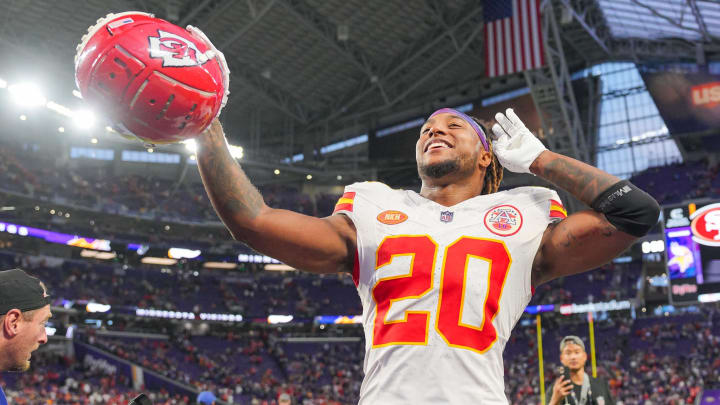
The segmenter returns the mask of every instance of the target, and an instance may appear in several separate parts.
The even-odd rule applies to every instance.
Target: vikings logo
[[[519,231],[523,221],[521,213],[515,207],[508,205],[502,205],[492,209],[486,213],[484,221],[486,227],[493,233],[500,236],[510,236],[515,234]]]
[[[149,43],[150,57],[163,59],[163,67],[179,67],[198,66],[204,64],[209,60],[207,56],[199,51],[195,44],[184,38],[178,35],[163,31],[158,29],[158,37],[148,37]]]

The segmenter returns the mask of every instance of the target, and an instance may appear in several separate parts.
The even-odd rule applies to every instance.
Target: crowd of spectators
[[[0,190],[22,194],[39,200],[85,208],[111,214],[134,215],[154,220],[200,222],[219,222],[201,182],[182,181],[178,182],[146,174],[114,174],[109,167],[99,166],[85,171],[82,166],[65,164],[58,168],[58,160],[52,156],[36,156],[36,153],[12,151],[0,147]],[[266,203],[272,207],[290,210],[316,216],[326,216],[332,213],[338,195],[319,194],[315,200],[300,191],[297,187],[285,185],[266,185],[258,187]]]
[[[593,271],[566,277],[541,285],[536,289],[530,305],[553,304],[563,304],[597,302],[602,302],[626,300],[635,298],[639,288],[642,275],[640,262],[629,262],[627,263],[608,263]]]
[[[113,174],[108,167],[98,166],[86,171],[83,165],[63,163],[54,156],[47,156],[37,152],[11,150],[6,147],[0,147],[0,189],[30,196],[45,201],[54,201],[78,207],[84,207],[106,213],[137,215],[154,220],[217,222],[217,217],[208,199],[201,183],[187,181],[177,182],[152,176],[148,174]],[[679,163],[667,166],[650,168],[632,177],[631,181],[648,192],[661,203],[676,203],[689,198],[720,197],[720,165],[712,165],[704,161],[689,163]],[[320,194],[312,198],[293,186],[269,185],[259,187],[267,204],[272,207],[281,208],[317,216],[325,216],[331,214],[338,195]]]
[[[356,400],[361,382],[364,345],[359,328],[353,329],[358,342],[328,343],[289,343],[283,334],[266,328],[242,332],[215,331],[209,336],[192,336],[172,327],[163,329],[155,327],[152,332],[169,334],[169,340],[120,339],[84,334],[89,343],[172,379],[197,388],[214,390],[221,398],[238,403],[271,403],[281,392],[289,393],[299,404],[352,403]],[[115,266],[53,258],[31,258],[8,252],[0,252],[0,264],[5,268],[19,264],[46,281],[54,298],[85,299],[114,304],[214,312],[228,311],[263,317],[276,311],[295,314],[299,318],[316,314],[360,314],[360,309],[352,281],[346,276],[324,276],[263,272],[232,275],[211,272],[198,274],[149,268],[125,269],[125,273],[118,273]],[[668,403],[682,404],[686,398],[696,396],[700,388],[720,383],[720,327],[717,323],[718,306],[704,306],[698,314],[632,320],[627,311],[619,311],[607,319],[596,322],[595,335],[600,375],[607,378],[614,393],[626,405]],[[608,264],[596,271],[558,280],[538,289],[532,303],[580,303],[634,297],[640,273],[637,263]],[[523,317],[511,336],[505,351],[506,391],[513,404],[539,403],[539,393],[536,330],[531,317]],[[118,388],[127,382],[120,379],[92,379],[69,394],[64,380],[55,379],[50,366],[48,374],[22,376],[28,387],[38,384],[44,389],[28,395],[27,399],[63,395],[72,399],[73,393],[99,392],[112,398],[126,398],[131,395]],[[552,381],[558,357],[556,344],[565,333],[587,336],[587,322],[580,316],[568,317],[553,313],[543,315],[546,381]],[[118,330],[132,329],[131,325],[118,319],[114,327]],[[69,370],[79,368],[70,362]]]
[[[33,354],[31,369],[24,373],[0,373],[0,383],[6,394],[10,404],[25,405],[125,405],[141,392],[131,389],[128,379],[122,375],[106,374],[98,370],[86,366],[73,357],[40,351]],[[191,405],[195,403],[194,398],[169,393],[162,391],[144,391],[155,405]]]
[[[662,204],[680,203],[685,200],[707,197],[712,198],[720,198],[720,164],[712,165],[705,161],[699,161],[690,163],[678,163],[666,166],[650,168],[634,176],[630,180],[640,188],[646,191]]]
[[[185,312],[228,313],[242,314],[245,318],[264,317],[273,314],[291,314],[298,318],[309,319],[319,315],[358,315],[363,312],[351,277],[345,273],[318,275],[300,272],[284,273],[257,271],[232,272],[203,270],[199,271],[176,268],[140,267],[47,257],[28,256],[0,250],[0,263],[6,267],[21,266],[47,283],[55,299],[76,301],[83,300],[107,304],[117,307],[154,309]],[[640,264],[632,263],[610,263],[594,271],[559,279],[538,287],[530,305],[602,302],[636,298],[641,276]]]
[[[356,404],[362,379],[362,361],[365,348],[360,327],[350,327],[349,335],[356,335],[358,340],[350,342],[298,342],[286,338],[291,335],[276,329],[262,329],[245,332],[214,332],[203,337],[180,333],[167,339],[148,339],[99,336],[91,331],[81,335],[81,339],[99,348],[198,390],[210,390],[228,404],[272,405],[283,392],[292,398],[293,404],[316,405]],[[608,380],[613,395],[621,405],[693,404],[702,390],[720,386],[720,326],[717,322],[720,306],[707,304],[694,313],[633,319],[626,313],[595,323],[598,375]],[[5,380],[10,396],[20,404],[39,404],[41,398],[53,398],[57,403],[80,404],[120,404],[137,394],[123,376],[99,375],[66,357],[57,357],[53,362],[34,360],[34,371]],[[539,368],[535,325],[517,325],[504,352],[506,393],[512,405],[540,404]],[[545,387],[558,376],[556,369],[559,364],[557,343],[564,335],[575,334],[583,337],[589,347],[587,324],[578,318],[543,324],[544,369]],[[185,404],[187,399],[173,398],[165,392],[152,393],[156,404]],[[585,371],[592,372],[589,359]]]
[[[131,309],[140,308],[199,313],[227,313],[240,314],[247,318],[257,317],[262,318],[272,314],[291,314],[300,318],[311,318],[318,315],[358,315],[362,312],[358,296],[350,276],[345,273],[318,275],[299,272],[283,273],[264,271],[227,272],[222,270],[187,270],[179,268],[155,267],[130,267],[125,265],[100,263],[91,261],[20,255],[13,252],[0,250],[0,268],[21,267],[43,280],[48,286],[55,301],[88,301],[111,305],[117,309]]]
[[[291,396],[294,404],[321,405],[353,403],[357,401],[362,375],[363,344],[360,340],[350,343],[289,343],[282,341],[276,333],[265,330],[253,330],[245,333],[229,333],[200,336],[192,336],[182,333],[167,340],[159,339],[113,338],[97,336],[91,332],[82,339],[93,345],[169,378],[197,389],[215,391],[220,399],[230,404],[261,403],[273,403],[283,392]]]
[[[213,391],[227,403],[272,404],[282,392],[289,394],[297,404],[356,404],[362,377],[364,341],[336,343],[289,343],[281,334],[263,329],[247,332],[215,332],[206,336],[193,336],[168,329],[169,339],[134,339],[101,337],[90,333],[83,335],[86,342],[184,384]],[[317,315],[356,315],[362,312],[352,281],[346,274],[323,276],[246,271],[233,273],[188,271],[178,268],[137,267],[53,258],[29,258],[10,251],[0,251],[0,264],[3,268],[20,265],[47,282],[54,299],[95,301],[121,307],[221,313],[238,313],[248,318],[283,313],[309,319]],[[693,404],[702,388],[720,386],[720,326],[717,321],[718,307],[705,305],[698,314],[633,320],[626,312],[596,323],[595,336],[598,353],[598,374],[608,379],[614,395],[625,405]],[[88,172],[69,165],[60,170],[53,164],[32,164],[33,160],[0,148],[0,190],[116,214],[189,221],[218,221],[200,183],[174,182],[150,176],[128,175],[116,176],[101,167]],[[122,376],[99,375],[68,357],[47,356],[34,360],[34,371],[19,376],[2,375],[10,400],[18,404],[62,403],[73,404],[124,404],[136,394]],[[641,281],[641,270],[638,263],[611,263],[595,271],[560,279],[538,287],[530,305],[582,303],[635,298]],[[676,203],[689,198],[720,197],[720,167],[698,162],[647,169],[630,180],[663,203]],[[506,393],[512,404],[536,404],[540,402],[536,330],[531,318],[524,318],[512,333],[505,352]],[[329,215],[338,196],[320,195],[313,199],[293,187],[271,186],[260,188],[268,205],[318,216]],[[586,321],[544,314],[545,383],[555,380],[558,361],[556,344],[564,334],[588,335]],[[194,401],[159,392],[151,393],[155,404],[188,404]]]
[[[597,373],[608,380],[613,396],[622,405],[694,404],[701,389],[720,388],[720,325],[717,318],[720,314],[720,305],[704,305],[695,313],[685,313],[672,316],[653,316],[634,320],[625,314],[595,324],[595,345],[597,349]],[[540,404],[539,369],[536,330],[534,325],[522,326],[518,325],[514,330],[505,352],[506,393],[512,405]],[[563,336],[573,334],[584,337],[589,351],[588,326],[586,322],[569,321],[549,322],[544,316],[543,327],[544,368],[546,385],[558,377],[556,370],[559,365],[558,343]],[[589,359],[585,371],[591,372]]]

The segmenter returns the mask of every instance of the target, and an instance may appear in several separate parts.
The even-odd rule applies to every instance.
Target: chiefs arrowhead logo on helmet
[[[199,51],[195,44],[182,37],[163,30],[158,30],[158,37],[148,37],[150,46],[149,49],[151,58],[159,58],[163,60],[163,67],[179,67],[198,66],[204,64],[209,60],[207,56]]]
[[[125,136],[133,136],[149,144],[161,144],[177,142],[196,136],[206,129],[224,106],[229,92],[229,72],[224,56],[199,29],[189,26],[182,28],[146,13],[127,12],[109,15],[90,28],[78,47],[75,62],[76,82],[85,102],[108,118],[114,127]]]
[[[708,246],[720,246],[720,203],[716,203],[705,206],[699,209],[690,216],[691,221],[691,228],[694,240],[698,243]]]

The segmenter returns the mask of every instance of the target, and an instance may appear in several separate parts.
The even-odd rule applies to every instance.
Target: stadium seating
[[[700,313],[694,315],[642,318],[635,320],[618,318],[595,324],[595,340],[598,353],[598,375],[607,378],[614,396],[626,405],[665,404],[692,404],[702,388],[720,387],[720,326],[711,320],[720,314],[720,306],[703,306]],[[538,367],[535,328],[517,326],[505,351],[506,394],[513,404],[539,404]],[[559,375],[554,371],[559,364],[559,349],[558,344],[562,337],[571,334],[581,336],[589,344],[587,323],[582,322],[574,326],[565,322],[558,324],[543,319],[544,325],[543,344],[545,363],[546,384],[550,384]],[[590,371],[590,359],[585,370]]]
[[[27,372],[22,374],[16,373],[0,373],[0,386],[3,386],[10,404],[27,405],[45,405],[49,404],[68,405],[125,405],[140,392],[129,388],[129,382],[121,375],[108,375],[85,366],[80,361],[50,353],[33,353],[32,368]],[[187,405],[194,404],[193,399],[160,391],[154,392],[145,392],[155,405]]]
[[[90,332],[79,337],[99,348],[183,383],[202,389],[212,389],[230,403],[271,403],[282,392],[290,393],[296,403],[321,404],[335,403],[346,404],[356,403],[361,381],[364,342],[288,342],[292,334],[269,329],[194,337],[180,333],[169,340],[103,337]],[[595,323],[598,375],[608,379],[613,395],[625,405],[668,404],[693,404],[703,386],[712,394],[712,387],[720,387],[720,327],[711,320],[720,314],[720,306],[710,306],[693,315],[652,317],[635,319],[621,317]],[[12,396],[41,381],[46,390],[35,395],[73,395],[73,388],[80,397],[83,391],[108,393],[111,397],[126,398],[134,393],[123,379],[97,375],[65,358],[56,358],[53,365],[46,361],[36,362],[34,368],[43,372],[23,375],[3,374],[4,383]],[[505,352],[506,392],[512,404],[536,404],[540,402],[535,326],[516,326]],[[545,381],[548,386],[557,376],[559,340],[569,334],[581,335],[589,345],[587,324],[579,321],[561,322],[545,318],[543,339]],[[351,327],[345,333],[362,337],[360,327]],[[586,369],[590,373],[590,360]]]
[[[202,389],[210,387],[214,390],[235,392],[235,403],[249,403],[253,398],[271,401],[284,391],[296,398],[297,404],[306,399],[354,403],[359,393],[363,351],[364,346],[360,343],[282,343],[276,334],[255,331],[241,335],[228,334],[224,336],[181,336],[169,341],[163,340],[103,338],[90,335],[84,338],[97,347],[178,381]]]
[[[102,167],[91,170],[82,170],[74,166],[63,167],[62,171],[54,167],[52,156],[36,156],[37,152],[32,153],[0,145],[0,191],[8,191],[28,195],[43,201],[53,201],[114,214],[132,214],[151,219],[194,221],[219,221],[206,195],[202,184],[186,182],[180,184],[148,175],[113,175]],[[676,203],[689,198],[720,197],[720,166],[701,161],[692,163],[681,163],[668,166],[650,168],[629,179],[639,187],[647,191],[661,203]],[[316,216],[326,216],[331,214],[338,195],[319,194],[314,201],[294,187],[288,186],[272,185],[259,187],[266,202],[271,207],[286,209]]]
[[[286,274],[260,271],[228,275],[222,272],[200,271],[196,276],[194,271],[171,270],[155,267],[132,267],[78,260],[53,261],[53,266],[43,265],[43,261],[29,261],[10,252],[0,250],[0,264],[9,267],[18,263],[45,281],[56,299],[76,300],[90,300],[115,306],[121,306],[193,312],[238,313],[247,318],[264,317],[273,314],[292,314],[299,317],[310,318],[319,315],[360,315],[362,311],[357,293],[350,277],[345,274],[319,276],[305,273]],[[637,295],[637,282],[641,274],[638,263],[611,264],[594,271],[556,280],[538,288],[529,305],[582,303],[632,299]]]
[[[272,404],[281,391],[289,393],[297,404],[356,404],[362,378],[364,338],[358,325],[344,327],[345,336],[357,338],[350,342],[300,342],[289,339],[294,333],[268,327],[227,331],[211,326],[209,334],[195,337],[166,323],[148,327],[139,321],[116,319],[113,330],[166,333],[169,340],[107,337],[86,329],[76,338],[179,382],[214,391],[228,403]],[[92,300],[128,310],[143,308],[189,312],[238,313],[248,320],[262,320],[273,314],[291,314],[308,322],[316,315],[358,315],[363,312],[352,281],[347,275],[318,276],[299,273],[262,272],[260,265],[249,264],[232,273],[178,267],[166,268],[52,258],[32,258],[12,250],[0,250],[0,269],[20,265],[46,282],[55,302]],[[720,329],[718,305],[704,305],[698,312],[672,316],[631,317],[620,311],[595,322],[598,374],[608,379],[614,395],[628,405],[695,403],[704,387],[709,398],[720,385]],[[51,165],[33,165],[28,153],[0,148],[0,192],[8,192],[109,213],[140,215],[145,218],[186,221],[218,221],[200,183],[177,184],[150,176],[114,176],[101,170],[53,170]],[[135,393],[124,378],[100,375],[69,358],[46,355],[34,357],[34,373],[2,374],[0,382],[15,404],[39,404],[51,397],[57,404],[125,404]],[[594,271],[560,279],[537,288],[530,305],[584,303],[636,298],[642,273],[640,263],[610,263]],[[701,161],[649,169],[630,179],[665,204],[693,198],[720,196],[720,168]],[[505,349],[506,392],[512,404],[536,404],[540,402],[535,317],[525,315],[514,331]],[[545,384],[555,380],[559,354],[557,344],[564,335],[576,334],[588,341],[588,327],[583,315],[564,316],[554,313],[542,314]],[[270,206],[321,216],[330,214],[338,196],[322,194],[313,199],[291,187],[273,186],[260,188]],[[129,243],[138,235],[118,233],[99,224],[91,226],[69,222],[66,231],[101,236],[105,234]],[[193,400],[153,391],[155,404],[190,404]],[[158,243],[189,242],[180,235],[153,236]],[[306,326],[298,335],[313,336],[315,326]],[[203,247],[213,245],[205,240],[191,242]]]
[[[83,170],[69,166],[57,171],[51,156],[39,156],[26,152],[9,149],[0,145],[0,191],[6,191],[27,195],[42,201],[49,201],[114,214],[134,214],[150,219],[197,221],[219,221],[201,183],[177,183],[147,175],[114,175],[102,167],[91,170]],[[268,206],[319,216],[330,215],[338,196],[334,195],[320,195],[315,205],[309,196],[300,193],[296,187],[277,185],[259,187]]]
[[[614,300],[623,300],[635,298],[638,288],[638,281],[641,276],[641,264],[636,262],[628,263],[608,263],[597,270],[563,278],[540,286],[536,290],[530,305],[583,303],[592,302],[604,302]]]
[[[720,165],[712,166],[703,161],[691,163],[680,163],[667,166],[650,168],[634,176],[630,180],[636,185],[650,194],[662,204],[678,203],[684,200],[706,197],[720,197]]]
[[[245,318],[264,317],[273,314],[293,314],[297,316],[311,318],[317,315],[356,315],[361,313],[360,302],[350,277],[344,274],[320,276],[298,273],[292,276],[263,272],[226,275],[220,272],[200,272],[176,270],[170,271],[155,267],[134,268],[75,260],[52,260],[52,265],[42,261],[29,261],[8,252],[0,251],[0,264],[3,269],[19,265],[40,278],[47,284],[55,300],[87,300],[120,307],[158,309],[188,312],[233,313],[242,314]]]

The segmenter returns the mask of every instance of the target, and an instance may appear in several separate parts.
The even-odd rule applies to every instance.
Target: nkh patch
[[[380,222],[389,225],[393,225],[401,223],[408,219],[408,216],[404,213],[400,211],[392,210],[386,210],[377,215],[377,220]]]
[[[448,223],[452,221],[454,216],[454,212],[448,211],[442,211],[440,214],[440,221],[446,223]]]
[[[511,236],[517,233],[521,228],[523,221],[522,215],[518,209],[510,205],[502,205],[493,208],[487,212],[484,218],[484,223],[487,229],[494,234],[501,236]]]

